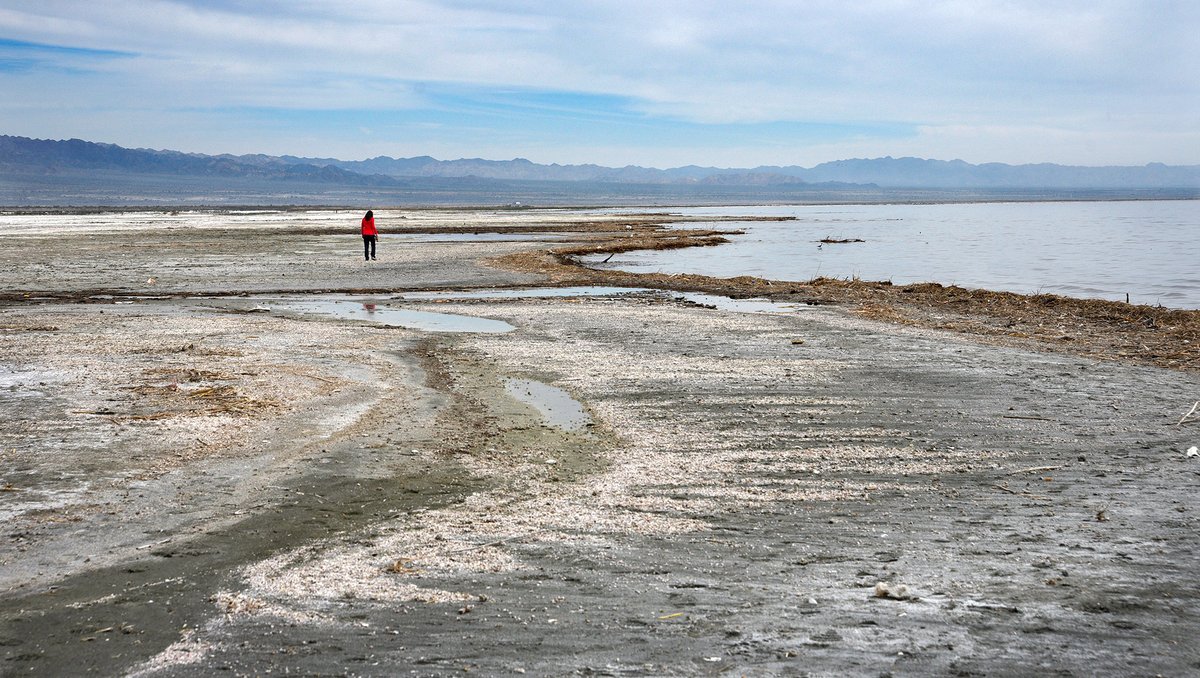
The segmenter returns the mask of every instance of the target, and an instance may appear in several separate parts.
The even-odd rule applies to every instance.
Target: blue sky
[[[41,138],[77,138],[143,147],[210,153],[262,153],[361,159],[378,155],[531,159],[536,162],[669,167],[691,164],[730,167],[805,165],[852,157],[911,156],[984,162],[1082,164],[1200,164],[1200,2],[1190,0],[799,0],[689,1],[303,0],[130,1],[4,0],[0,19],[0,133]]]

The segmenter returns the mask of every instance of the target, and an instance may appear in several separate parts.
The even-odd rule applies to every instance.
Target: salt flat
[[[678,675],[907,674],[1185,674],[1199,668],[1194,509],[1200,460],[1186,456],[1196,428],[1175,425],[1199,392],[1195,374],[973,343],[961,336],[871,322],[825,306],[770,314],[722,311],[652,290],[623,296],[403,300],[405,290],[537,285],[539,275],[496,270],[484,260],[570,238],[608,238],[583,217],[523,211],[520,239],[383,243],[380,262],[362,263],[354,213],[273,218],[275,226],[235,227],[206,212],[203,227],[163,228],[170,216],[109,217],[115,227],[0,234],[0,410],[0,512],[7,521],[0,562],[5,673],[182,675],[283,673],[372,675],[485,673]],[[282,309],[280,293],[342,295],[358,304],[503,320],[517,329],[502,333],[442,333]],[[581,404],[591,425],[558,427],[507,388],[512,378],[557,386]],[[465,233],[486,232],[504,219],[482,211],[396,212],[411,233],[450,223]]]

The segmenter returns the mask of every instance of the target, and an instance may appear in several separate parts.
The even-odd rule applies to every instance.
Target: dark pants
[[[363,235],[364,249],[364,258],[368,260],[375,258],[376,250],[376,242],[377,236],[373,235]]]

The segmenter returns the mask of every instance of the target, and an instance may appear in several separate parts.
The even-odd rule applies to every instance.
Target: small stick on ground
[[[995,488],[1014,495],[1028,498],[1040,501],[1052,501],[1051,498],[1026,492],[1014,490],[1005,486],[998,484],[991,485]]]
[[[1181,418],[1177,424],[1177,427],[1182,426],[1183,424],[1188,422],[1190,417],[1195,413],[1198,407],[1200,407],[1200,401],[1197,401],[1185,415]]]

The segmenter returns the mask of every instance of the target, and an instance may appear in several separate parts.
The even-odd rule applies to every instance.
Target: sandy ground
[[[358,236],[232,227],[218,219],[203,228],[140,230],[123,216],[107,217],[121,229],[0,235],[0,288],[17,293],[0,307],[0,516],[0,641],[3,675],[463,675],[1042,675],[1183,675],[1200,671],[1196,497],[1200,484],[1197,428],[1177,422],[1200,396],[1196,374],[973,342],[961,335],[879,323],[834,308],[799,306],[768,314],[709,309],[658,291],[622,296],[415,301],[396,297],[407,289],[528,286],[538,275],[495,270],[480,260],[577,237],[536,223],[563,215],[522,215],[528,235],[489,242],[447,238],[389,244],[373,266],[360,262]],[[319,292],[356,309],[441,312],[508,322],[513,332],[433,332],[318,314],[278,298],[283,291]],[[527,396],[533,383],[558,387],[584,408],[587,423],[565,422]],[[488,214],[442,212],[468,231],[486,227]]]

